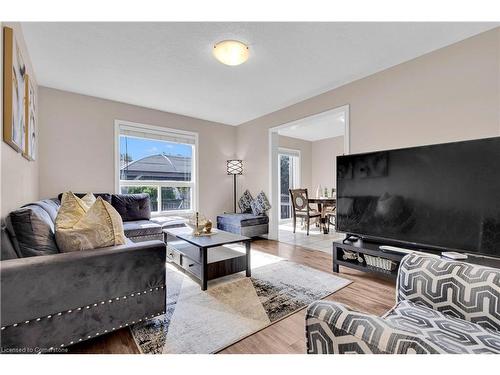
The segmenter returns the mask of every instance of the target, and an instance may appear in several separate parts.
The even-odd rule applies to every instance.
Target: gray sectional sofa
[[[112,204],[123,217],[127,244],[100,249],[69,253],[60,253],[55,241],[54,223],[60,204],[59,199],[43,200],[26,205],[10,214],[6,219],[7,227],[2,227],[0,272],[1,276],[1,352],[25,353],[57,351],[71,345],[165,313],[166,304],[165,266],[166,256],[165,245],[162,239],[162,229],[168,225],[183,226],[182,220],[165,218],[154,221],[150,216],[148,195],[124,195],[96,194]]]

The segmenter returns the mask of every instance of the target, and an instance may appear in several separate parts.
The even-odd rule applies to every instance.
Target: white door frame
[[[329,110],[325,111],[274,127],[269,129],[269,191],[271,207],[269,214],[269,228],[268,239],[274,240],[278,240],[280,213],[280,199],[278,170],[279,138],[278,130],[291,126],[292,123],[309,117],[322,116],[331,113],[343,112],[345,117],[344,128],[344,154],[350,154],[350,111],[349,104]]]

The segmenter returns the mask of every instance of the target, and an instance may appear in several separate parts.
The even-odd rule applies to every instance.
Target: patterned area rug
[[[213,353],[277,321],[319,299],[323,298],[348,285],[350,281],[339,277],[288,261],[272,255],[252,250],[252,278],[246,278],[244,272],[208,282],[208,291],[202,291],[197,283],[173,265],[167,263],[167,314],[130,327],[135,340],[143,353],[160,354],[170,354],[193,353],[202,354]]]

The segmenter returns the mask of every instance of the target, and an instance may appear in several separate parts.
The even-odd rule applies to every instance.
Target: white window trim
[[[116,119],[114,122],[114,141],[115,169],[114,173],[115,189],[115,194],[120,194],[120,126],[123,125],[133,126],[148,131],[165,132],[165,131],[193,137],[194,141],[193,159],[194,161],[192,177],[194,179],[190,182],[180,181],[142,181],[135,180],[127,181],[125,185],[134,186],[151,186],[159,185],[167,187],[172,186],[190,186],[193,190],[192,195],[191,210],[161,211],[153,212],[152,216],[175,216],[189,215],[198,210],[199,198],[199,170],[198,133],[159,126],[139,123]],[[161,195],[158,198],[159,208],[161,203]]]

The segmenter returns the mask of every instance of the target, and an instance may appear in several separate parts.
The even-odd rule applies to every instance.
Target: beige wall
[[[39,161],[29,161],[22,156],[22,154],[17,152],[6,143],[1,141],[1,215],[2,219],[11,211],[38,198],[39,190],[38,180],[39,165]],[[27,48],[26,47],[20,24],[16,23],[5,22],[1,24],[3,36],[3,26],[7,26],[13,28],[15,36],[19,44],[30,78],[35,81],[34,89],[37,90],[36,79]],[[38,125],[37,134],[40,134],[39,123]]]
[[[54,197],[59,193],[67,190],[80,191],[97,191],[113,192],[115,188],[114,173],[114,120],[118,119],[197,132],[199,136],[199,211],[213,220],[217,214],[225,210],[232,211],[232,178],[226,174],[226,160],[234,157],[236,138],[236,128],[234,127],[131,105],[47,88],[39,87],[40,112],[39,117],[43,130],[39,136],[40,174],[40,198]]]
[[[238,127],[238,156],[246,161],[246,172],[241,181],[251,189],[263,189],[268,193],[268,147],[268,129],[295,120],[344,105],[350,104],[351,153],[494,136],[500,134],[499,108],[500,98],[499,92],[500,75],[500,27],[402,64],[243,124]]]
[[[312,189],[311,180],[312,172],[311,168],[312,160],[312,142],[295,138],[279,135],[278,143],[279,147],[281,147],[300,151],[300,187],[305,188]]]
[[[343,135],[338,137],[334,137],[312,142],[312,172],[311,183],[315,193],[319,185],[321,185],[323,189],[327,187],[330,194],[332,188],[336,186],[336,157],[344,153],[344,139]]]

